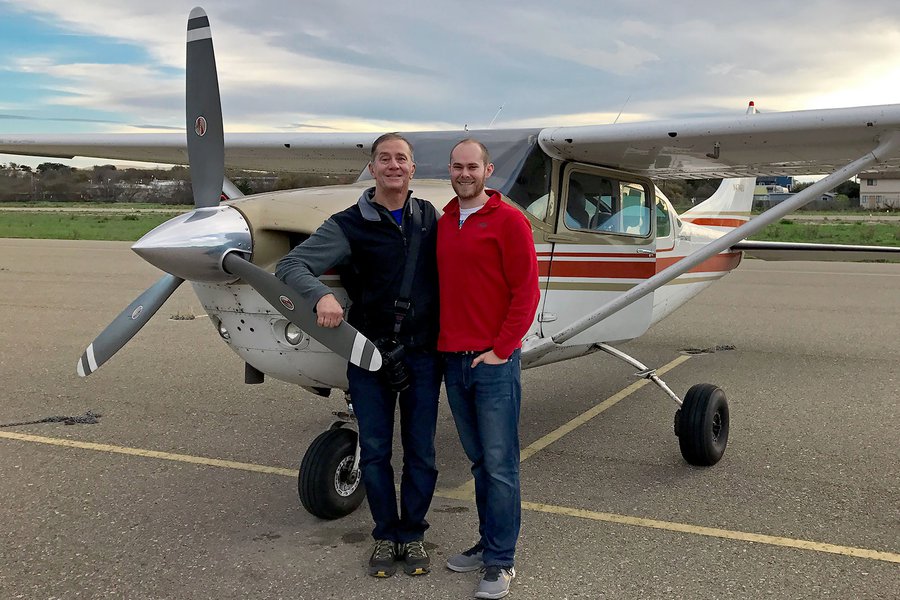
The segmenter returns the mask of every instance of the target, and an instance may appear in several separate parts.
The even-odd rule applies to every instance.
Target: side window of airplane
[[[671,223],[668,209],[666,203],[660,198],[656,199],[656,207],[657,237],[660,238],[668,237],[671,232]]]
[[[513,184],[508,193],[509,197],[527,211],[539,219],[544,221],[550,207],[550,182],[552,170],[552,163],[548,156],[536,145],[535,148],[526,159]]]
[[[644,186],[639,184],[619,181],[601,175],[574,170],[569,173],[564,189],[566,197],[564,220],[565,227],[571,230],[615,233],[645,237],[649,235],[651,230],[651,214],[648,197]]]

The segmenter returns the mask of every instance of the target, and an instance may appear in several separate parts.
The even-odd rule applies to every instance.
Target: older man
[[[403,137],[393,133],[380,136],[372,146],[369,170],[376,184],[364,192],[355,205],[330,217],[309,239],[300,244],[279,262],[276,275],[315,305],[319,326],[336,327],[344,317],[344,307],[317,277],[336,266],[352,303],[347,321],[381,347],[403,345],[401,361],[410,379],[407,389],[398,392],[397,382],[350,364],[347,373],[353,408],[359,422],[360,464],[373,518],[375,545],[369,561],[368,573],[379,578],[394,575],[398,559],[408,575],[427,574],[431,564],[424,545],[425,517],[433,496],[437,475],[434,445],[441,370],[435,350],[438,327],[438,293],[435,257],[437,212],[429,202],[413,197],[408,187],[415,170],[412,145]],[[391,462],[394,413],[399,398],[403,460],[399,514]],[[414,236],[421,236],[407,299],[401,298],[410,243]]]

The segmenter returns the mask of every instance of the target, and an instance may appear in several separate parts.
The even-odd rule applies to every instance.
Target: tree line
[[[193,204],[189,168],[181,166],[154,169],[130,168],[118,168],[113,165],[101,165],[81,170],[57,162],[44,162],[33,169],[29,166],[14,163],[0,164],[0,202],[54,201],[59,202],[148,202],[168,204]],[[353,175],[343,176],[228,170],[225,175],[245,194],[352,182],[357,178]],[[709,197],[719,185],[720,179],[681,180],[675,179],[658,182],[659,187],[677,208],[689,207]],[[850,208],[859,206],[859,183],[849,180],[835,188],[835,207]],[[795,183],[789,191],[796,193],[813,183]]]
[[[74,168],[61,163],[45,162],[34,168],[14,163],[0,164],[0,202],[52,201],[57,202],[149,202],[167,204],[193,204],[189,168],[181,166],[166,168],[118,168],[114,165],[100,165],[84,169]],[[354,182],[355,176],[329,176],[325,175],[227,170],[225,175],[245,194]]]

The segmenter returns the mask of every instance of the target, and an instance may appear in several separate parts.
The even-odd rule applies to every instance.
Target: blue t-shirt
[[[400,225],[402,224],[402,215],[403,209],[402,207],[400,208],[395,210],[391,210],[390,212],[397,224]]]

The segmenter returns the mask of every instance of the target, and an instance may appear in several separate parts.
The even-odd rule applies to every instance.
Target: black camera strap
[[[394,302],[395,322],[393,332],[394,340],[398,337],[404,317],[408,314],[411,307],[410,297],[415,270],[418,258],[420,244],[422,236],[422,216],[418,201],[411,197],[408,201],[410,217],[411,217],[409,244],[406,259],[404,273],[400,289],[399,298]]]

